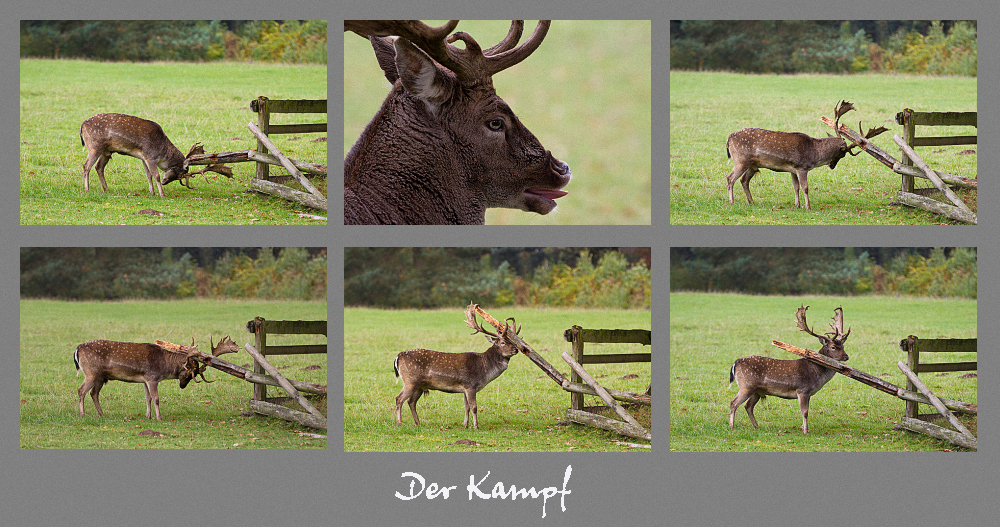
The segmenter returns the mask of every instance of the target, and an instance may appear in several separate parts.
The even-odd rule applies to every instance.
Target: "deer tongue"
[[[526,189],[525,192],[529,194],[534,194],[549,199],[553,200],[564,196],[568,194],[568,191],[560,190],[534,189]]]

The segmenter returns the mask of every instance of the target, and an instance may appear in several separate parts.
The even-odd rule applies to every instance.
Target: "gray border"
[[[10,424],[2,446],[3,483],[0,516],[11,525],[130,524],[136,521],[199,522],[232,525],[317,521],[339,525],[438,524],[534,524],[550,522],[710,525],[749,520],[750,525],[838,525],[853,521],[895,525],[963,522],[974,525],[993,525],[998,515],[994,476],[1000,465],[989,438],[996,437],[996,419],[986,419],[983,452],[948,457],[944,454],[697,454],[668,452],[668,395],[658,390],[653,457],[641,454],[345,454],[339,445],[334,424],[330,449],[322,452],[170,452],[22,451],[17,446],[16,369],[2,374],[0,419]],[[652,245],[656,261],[653,306],[659,353],[668,349],[668,247],[692,245],[978,245],[985,256],[984,276],[996,276],[995,243],[977,240],[978,227],[875,228],[865,227],[669,227],[667,206],[654,210],[654,227],[343,228],[332,221],[330,228],[294,228],[296,245],[329,245],[331,257],[330,340],[335,343],[342,335],[342,247],[356,245],[453,245],[456,240],[469,245]],[[884,18],[906,14],[918,19],[977,18],[986,29],[980,36],[987,101],[996,102],[997,12],[983,0],[958,0],[947,3],[832,0],[813,6],[785,0],[687,4],[683,7],[643,0],[595,4],[552,3],[541,8],[524,2],[450,8],[446,2],[426,0],[420,17],[503,18],[511,11],[548,17],[653,19],[654,30],[654,140],[662,146],[668,142],[668,20],[686,18]],[[11,45],[0,51],[7,72],[17,69],[17,21],[22,18],[220,18],[237,13],[258,18],[324,18],[334,29],[339,18],[405,18],[417,15],[395,2],[356,2],[353,7],[312,0],[293,0],[279,5],[232,1],[207,3],[188,0],[161,3],[143,0],[129,4],[60,0],[7,7],[14,14],[0,23]],[[3,252],[14,267],[20,245],[144,245],[154,238],[157,245],[285,245],[290,231],[282,227],[108,228],[19,227],[15,213],[17,196],[6,194],[8,225],[3,230]],[[467,501],[464,487],[473,473],[478,479],[491,470],[490,482],[542,487],[561,484],[563,470],[574,465],[566,513],[552,500],[542,521],[539,501]],[[460,486],[450,499],[399,501],[392,494],[405,491],[404,471],[418,471],[431,481]],[[654,150],[654,203],[669,203],[668,158],[662,148]],[[331,34],[330,91],[338,100],[342,92],[339,39]],[[10,168],[19,156],[12,126],[1,132],[0,155]],[[983,312],[996,313],[996,282],[983,281]],[[0,289],[13,305],[19,288],[13,271],[0,279]],[[342,358],[331,360],[331,393],[342,391]],[[19,90],[12,74],[0,80],[4,100],[15,101]],[[0,333],[13,342],[19,334],[15,318],[0,319]],[[985,104],[982,137],[992,138],[994,106]],[[669,361],[664,358],[652,362],[656,379],[669,379]],[[14,103],[0,108],[3,123],[19,122]],[[995,392],[984,391],[987,411],[997,407]],[[333,104],[329,122],[342,122],[339,105]],[[984,370],[996,372],[995,361],[984,355]],[[984,338],[992,342],[992,324],[984,324]],[[987,147],[986,167],[995,153]]]

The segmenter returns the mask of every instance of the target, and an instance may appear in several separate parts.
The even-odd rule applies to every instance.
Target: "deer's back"
[[[147,372],[158,369],[163,365],[166,359],[165,353],[173,353],[157,345],[148,343],[132,343],[102,340],[96,340],[79,345],[75,354],[81,368],[85,374],[102,377],[106,380],[119,380],[133,382],[143,382],[143,377]]]

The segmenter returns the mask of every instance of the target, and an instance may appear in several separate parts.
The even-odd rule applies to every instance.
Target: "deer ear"
[[[402,38],[398,38],[394,41],[396,70],[403,85],[407,92],[416,97],[422,99],[432,105],[442,101],[447,97],[449,83],[446,76],[424,52],[420,50],[407,40]]]

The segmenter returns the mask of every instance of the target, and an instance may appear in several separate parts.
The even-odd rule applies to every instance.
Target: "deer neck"
[[[459,149],[442,127],[436,123],[423,102],[408,95],[398,82],[392,92],[353,146],[345,159],[345,207],[349,204],[362,210],[361,215],[374,218],[374,223],[391,224],[485,224],[486,200],[468,185],[470,179],[453,157]],[[390,158],[379,152],[395,152]]]
[[[501,352],[498,346],[495,345],[484,352],[475,355],[475,370],[477,374],[482,380],[482,386],[499,377],[508,367],[510,357],[504,356]]]

